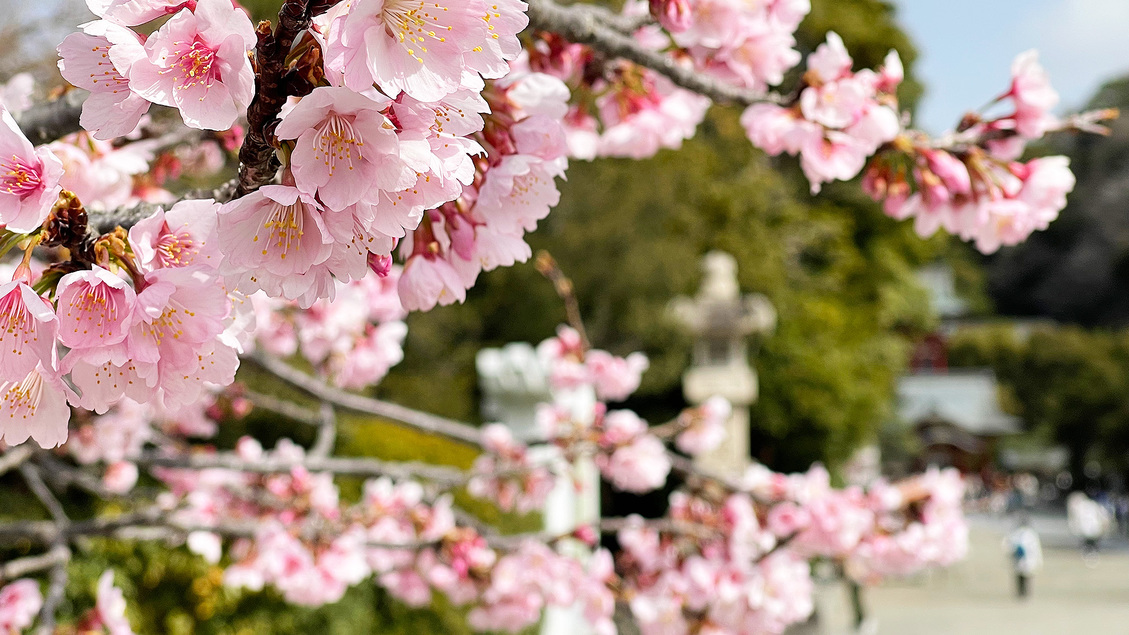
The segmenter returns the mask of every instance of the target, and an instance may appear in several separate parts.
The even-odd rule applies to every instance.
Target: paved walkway
[[[1012,524],[1002,519],[974,518],[970,556],[965,561],[949,569],[915,579],[892,582],[866,592],[865,601],[872,619],[864,633],[878,635],[1129,635],[1129,542],[1109,541],[1106,549],[1089,563],[1084,561],[1062,518],[1038,516],[1033,523],[1043,540],[1045,566],[1033,581],[1031,598],[1022,602],[1015,598],[1010,563],[1000,543]],[[845,589],[824,587],[817,600],[827,617],[820,626],[796,632],[824,635],[847,635],[850,631]]]

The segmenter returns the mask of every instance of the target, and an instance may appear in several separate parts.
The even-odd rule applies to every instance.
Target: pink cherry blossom
[[[231,127],[250,102],[254,93],[254,76],[247,54],[247,50],[254,48],[256,40],[251,22],[242,10],[234,8],[228,0],[200,0],[192,11],[184,8],[147,39],[144,46],[146,56],[134,62],[129,71],[130,88],[144,98],[158,104],[178,108],[186,124],[195,128],[225,130]]]
[[[710,451],[720,446],[726,435],[725,425],[730,416],[732,409],[728,401],[723,398],[715,396],[710,398],[700,407],[693,411],[686,411],[680,415],[679,420],[685,422],[686,428],[676,437],[675,442],[678,449],[686,454],[695,455]]]
[[[807,63],[808,69],[823,83],[834,82],[850,72],[852,64],[852,60],[840,36],[834,32],[829,32],[826,37],[826,42],[820,44],[808,58]]]
[[[57,48],[61,59],[58,64],[62,76],[73,85],[91,91],[90,95],[83,103],[80,125],[97,138],[105,140],[127,135],[136,129],[141,118],[149,109],[151,103],[130,89],[128,76],[133,64],[147,55],[138,34],[104,19],[84,24],[81,32],[68,35]]]
[[[405,266],[398,283],[400,299],[406,310],[429,310],[438,304],[443,306],[465,300],[466,289],[449,263],[442,259],[423,254],[411,257]]]
[[[218,268],[221,257],[216,233],[217,215],[221,206],[211,199],[179,201],[166,211],[159,208],[150,216],[137,222],[129,231],[129,243],[142,267],[150,268],[185,267],[197,265],[213,269]]]
[[[0,588],[0,632],[7,632],[18,633],[31,626],[43,604],[43,597],[37,583],[30,579],[19,579]]]
[[[822,138],[822,131],[818,125],[803,118],[793,111],[774,104],[762,103],[750,106],[742,115],[741,122],[753,144],[772,156],[782,153],[796,154],[812,140]]]
[[[643,374],[649,366],[646,356],[640,353],[633,353],[625,358],[616,357],[602,350],[590,350],[585,357],[585,365],[596,390],[597,398],[603,401],[622,401],[632,394],[639,386]]]
[[[276,132],[280,139],[297,139],[291,159],[296,186],[311,197],[316,193],[328,209],[339,210],[356,203],[373,189],[392,191],[402,190],[414,183],[415,175],[398,157],[398,137],[387,117],[382,112],[388,103],[373,100],[347,88],[318,87],[289,111],[278,126]]]
[[[627,492],[642,493],[659,488],[665,483],[671,467],[665,448],[657,438],[648,434],[641,434],[628,443],[617,448],[608,455],[597,456],[597,464],[605,478],[617,488]]]
[[[47,146],[62,162],[64,171],[59,183],[63,188],[74,193],[88,209],[110,209],[135,203],[139,200],[134,191],[134,176],[147,172],[154,157],[151,141],[140,141],[117,148],[109,142],[86,136],[81,139],[75,135],[52,143]]]
[[[132,288],[121,278],[96,265],[89,270],[73,272],[62,277],[57,288],[59,341],[71,349],[111,346],[124,340],[132,324],[135,294]]]
[[[817,193],[821,188],[821,183],[837,180],[848,180],[859,174],[865,166],[867,155],[865,147],[855,138],[843,133],[830,131],[824,136],[810,139],[801,151],[801,168],[811,184],[812,193]]]
[[[322,214],[322,208],[314,199],[291,186],[267,186],[224,205],[219,213],[218,225],[219,245],[225,256],[220,269],[230,278],[243,275],[247,284],[235,286],[248,293],[260,288],[271,294],[295,299],[303,294],[313,281],[296,278],[294,274],[303,274],[330,257],[333,240]]]
[[[1058,104],[1059,95],[1051,86],[1046,72],[1038,62],[1038,55],[1036,51],[1030,50],[1019,55],[1012,64],[1013,79],[1011,89],[1008,95],[1014,99],[1016,107],[1016,131],[1021,135],[1030,139],[1039,139],[1056,120],[1049,112]]]
[[[482,0],[424,2],[420,0],[358,0],[342,4],[332,17],[326,40],[326,66],[343,75],[345,86],[360,92],[375,84],[393,98],[402,92],[422,101],[436,101],[461,88],[464,80],[464,67],[468,66],[488,77],[500,77],[507,69],[503,60],[517,56],[516,33],[524,28],[523,3],[507,0],[497,3],[496,9]]]
[[[21,281],[12,281],[0,286],[0,376],[0,381],[19,382],[41,363],[49,370],[56,367],[55,340],[58,334],[59,323],[49,302],[38,294],[27,284]]]
[[[60,191],[59,180],[63,173],[62,163],[46,148],[35,149],[21,131],[8,111],[0,107],[0,222],[11,231],[27,233],[37,229],[45,220]]]
[[[686,0],[649,0],[650,15],[655,18],[663,28],[673,33],[684,31],[690,28],[693,23],[690,2]]]
[[[54,372],[41,365],[30,371],[22,380],[0,382],[0,439],[9,445],[16,445],[30,439],[43,448],[51,448],[62,444],[67,439],[70,414],[64,387]]]
[[[86,4],[93,13],[113,23],[125,26],[137,26],[153,20],[162,16],[174,14],[184,7],[194,11],[197,5],[196,0],[87,0]]]

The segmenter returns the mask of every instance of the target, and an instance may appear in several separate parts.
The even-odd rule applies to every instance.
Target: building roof
[[[946,422],[976,436],[994,436],[1020,433],[1020,418],[1001,412],[998,401],[997,382],[993,372],[989,370],[972,370],[940,373],[918,373],[900,378],[897,391],[899,419],[914,424],[935,420]]]

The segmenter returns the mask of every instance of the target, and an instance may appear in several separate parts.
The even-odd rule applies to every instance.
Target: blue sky
[[[1079,107],[1104,80],[1129,72],[1129,0],[892,0],[897,7],[899,20],[916,42],[920,52],[917,67],[918,76],[925,82],[927,91],[918,113],[918,124],[934,134],[952,127],[964,111],[977,108],[1008,88],[1010,61],[1019,53],[1035,47],[1061,97],[1064,110]]]

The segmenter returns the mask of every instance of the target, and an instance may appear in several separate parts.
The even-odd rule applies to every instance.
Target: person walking
[[[1085,557],[1096,555],[1101,538],[1108,531],[1110,523],[1109,513],[1101,504],[1095,501],[1082,492],[1074,492],[1067,497],[1067,505],[1068,527],[1073,534],[1082,539],[1082,550]]]
[[[1030,520],[1025,516],[1020,519],[1018,526],[1005,538],[1004,543],[1005,550],[1009,552],[1015,576],[1017,597],[1022,600],[1028,597],[1030,590],[1030,579],[1042,566],[1043,562],[1041,542],[1036,531],[1031,527]]]

